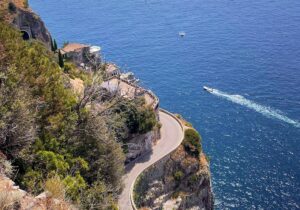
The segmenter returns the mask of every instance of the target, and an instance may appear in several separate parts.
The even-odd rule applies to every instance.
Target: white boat
[[[203,86],[203,89],[208,92],[212,93],[214,90],[213,88],[210,88],[206,86]]]
[[[181,31],[180,33],[179,31],[179,36],[182,37],[183,37],[187,34],[183,31]]]

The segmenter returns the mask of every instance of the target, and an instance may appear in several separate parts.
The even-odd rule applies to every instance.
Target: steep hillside
[[[129,100],[117,95],[113,95],[101,88],[101,71],[87,73],[79,72],[75,69],[68,69],[68,73],[58,65],[57,55],[45,48],[44,44],[34,40],[27,42],[22,39],[22,34],[7,23],[1,20],[0,26],[0,140],[1,160],[6,159],[12,163],[16,179],[16,184],[33,195],[37,195],[45,191],[54,191],[46,184],[52,181],[54,186],[61,186],[60,190],[65,192],[63,200],[69,200],[81,208],[86,209],[93,207],[100,209],[115,208],[116,197],[122,189],[121,178],[124,172],[124,152],[121,144],[134,132],[146,132],[151,130],[155,124],[155,114],[144,105],[144,101],[139,99]],[[81,97],[73,91],[70,77],[79,76],[84,80],[84,92]],[[1,168],[5,168],[8,164],[2,164]],[[145,119],[141,116],[151,116]]]

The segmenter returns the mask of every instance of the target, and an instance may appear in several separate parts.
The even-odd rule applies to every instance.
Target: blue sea
[[[181,114],[195,126],[202,135],[204,150],[210,158],[216,209],[300,209],[300,0],[259,0],[255,1],[221,0],[174,0],[170,1],[154,0],[43,0],[30,0],[30,6],[42,17],[53,36],[60,45],[66,41],[84,43],[101,46],[105,60],[115,62],[125,71],[133,71],[140,80],[142,85],[154,91],[160,98],[161,106],[173,112]],[[203,84],[216,89],[212,94],[202,90]],[[187,35],[180,38],[179,31],[184,31]]]

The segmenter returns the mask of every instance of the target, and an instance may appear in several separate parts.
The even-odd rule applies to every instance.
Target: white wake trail
[[[246,107],[262,114],[267,117],[272,118],[274,118],[293,125],[294,126],[298,128],[300,128],[300,124],[299,122],[281,114],[277,111],[269,107],[264,106],[256,103],[252,101],[247,99],[240,95],[231,95],[224,92],[220,91],[216,89],[212,89],[214,90],[210,93],[212,94],[226,99],[232,102]]]

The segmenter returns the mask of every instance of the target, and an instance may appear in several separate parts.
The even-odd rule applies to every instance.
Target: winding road
[[[153,146],[151,153],[145,154],[126,166],[126,175],[123,177],[124,181],[124,189],[118,200],[120,210],[132,210],[133,208],[131,202],[131,195],[134,183],[136,179],[139,175],[141,173],[147,168],[168,154],[176,149],[180,144],[183,138],[183,129],[180,124],[175,118],[175,117],[168,113],[164,111],[160,110],[159,115],[160,121],[162,125],[161,130],[161,137],[157,144]]]

